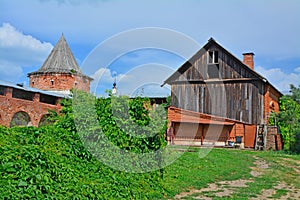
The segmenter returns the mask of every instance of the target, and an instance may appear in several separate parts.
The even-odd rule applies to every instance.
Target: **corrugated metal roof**
[[[24,86],[20,86],[14,83],[2,80],[0,80],[0,86],[10,87],[13,88],[25,91],[37,93],[43,94],[47,95],[52,96],[63,98],[70,98],[70,96],[68,95],[61,94],[53,92],[41,90],[29,87]]]

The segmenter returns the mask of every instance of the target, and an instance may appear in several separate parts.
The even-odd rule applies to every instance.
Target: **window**
[[[14,88],[12,93],[12,97],[15,98],[22,99],[26,100],[33,101],[34,97],[34,93],[33,92],[25,91],[17,89]]]
[[[218,55],[218,51],[208,51],[208,64],[207,68],[208,78],[210,79],[219,78],[219,72]]]
[[[49,81],[51,82],[51,85],[54,85],[54,80]]]
[[[5,95],[5,92],[6,88],[2,86],[0,86],[0,95]]]
[[[57,98],[56,97],[44,94],[40,94],[40,102],[49,104],[56,105]]]
[[[208,64],[213,64],[218,63],[218,51],[208,51]]]

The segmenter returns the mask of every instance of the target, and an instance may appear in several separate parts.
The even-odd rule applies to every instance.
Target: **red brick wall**
[[[278,113],[279,111],[279,99],[281,95],[281,94],[277,92],[274,88],[269,85],[266,85],[266,91],[264,97],[264,115],[265,119],[267,117],[269,113],[273,112]]]
[[[71,74],[51,73],[52,74],[31,75],[30,78],[30,87],[37,88],[43,90],[55,91],[60,90],[69,90],[73,88],[79,89],[88,92],[90,91],[90,81],[88,78]]]
[[[15,113],[19,112],[20,111],[26,112],[30,117],[31,123],[33,126],[38,126],[39,123],[43,115],[47,114],[49,109],[59,111],[61,108],[60,104],[53,105],[40,102],[39,103],[39,98],[40,94],[39,93],[35,93],[34,100],[32,101],[21,99],[13,98],[12,96],[12,92],[13,88],[6,88],[6,94],[4,95],[0,95],[0,125],[6,126],[10,126],[10,123]]]
[[[278,134],[278,128],[276,127],[270,127],[272,126],[268,127],[267,136],[266,141],[267,139],[266,146],[266,150],[282,150],[282,146],[283,142],[280,134]]]

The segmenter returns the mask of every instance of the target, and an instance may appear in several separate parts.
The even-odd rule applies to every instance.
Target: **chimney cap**
[[[242,55],[256,55],[252,52],[245,52],[247,53],[243,53]]]

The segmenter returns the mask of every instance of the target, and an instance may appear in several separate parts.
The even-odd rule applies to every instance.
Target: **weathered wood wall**
[[[207,63],[207,51],[198,52],[198,56],[194,57],[187,65],[187,70],[182,73],[177,79],[172,81],[172,105],[179,108],[220,116],[252,124],[258,124],[263,122],[264,114],[264,95],[265,91],[264,84],[251,69],[244,66],[235,58],[232,55],[222,51],[215,46],[211,46],[208,50],[210,51],[214,50],[218,51],[218,63],[213,65]],[[211,79],[208,72],[208,67],[214,67],[219,69],[219,77]]]

